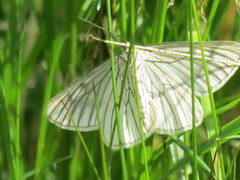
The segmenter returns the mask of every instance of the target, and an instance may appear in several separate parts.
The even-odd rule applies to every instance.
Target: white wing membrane
[[[50,121],[63,128],[74,130],[74,123],[70,120],[70,116],[75,121],[80,130],[85,131],[93,130],[98,129],[98,127],[95,110],[93,88],[93,80],[96,87],[101,87],[105,84],[111,84],[111,75],[107,72],[109,71],[109,67],[106,62],[102,64],[102,65],[92,71],[90,78],[88,73],[83,76],[72,83],[61,92],[52,99],[50,101],[48,107],[48,111],[47,113]],[[68,112],[71,114],[69,116]]]
[[[156,123],[156,132],[162,134],[169,134],[178,132],[185,131],[192,128],[192,110],[191,89],[178,77],[166,68],[163,66],[159,66],[159,64],[154,62],[149,64],[148,62],[142,67],[145,68],[140,71],[142,76],[149,76],[145,78],[151,81],[146,84],[144,80],[143,83],[147,89],[147,93],[152,97],[150,99],[153,103],[155,108],[155,112],[157,112]],[[197,119],[196,125],[200,125],[202,121],[203,114],[201,105],[195,97],[196,120]]]
[[[157,51],[151,50],[136,49],[136,58],[137,74],[140,104],[140,109],[142,113],[143,131],[146,139],[154,132],[162,134],[168,134],[185,131],[192,128],[192,101],[191,97],[190,56],[189,43],[185,42],[178,42],[174,43],[166,43],[148,47],[158,49]],[[47,114],[51,122],[62,128],[75,130],[73,120],[81,131],[88,131],[98,129],[98,123],[95,106],[95,97],[98,100],[100,117],[103,124],[104,142],[109,146],[112,138],[112,149],[119,149],[119,142],[117,134],[112,87],[111,70],[110,62],[107,61],[96,68],[82,76],[53,98],[49,102]],[[211,86],[214,92],[223,86],[237,70],[240,63],[240,43],[227,41],[218,41],[214,42],[204,42],[204,51],[208,69]],[[141,142],[141,135],[140,122],[137,114],[136,95],[134,88],[133,71],[133,66],[131,62],[127,76],[126,84],[123,89],[123,97],[120,109],[120,115],[123,132],[123,147],[130,147]],[[201,52],[198,43],[194,43],[194,62],[195,84],[195,91],[198,96],[207,94],[207,88],[203,66]],[[115,58],[116,71],[117,75],[116,79],[118,91],[120,94],[126,61],[126,53]],[[196,124],[197,126],[201,124],[203,116],[202,108],[197,98],[195,98],[195,106]]]
[[[114,102],[113,98],[110,62],[107,61],[78,79],[71,84],[64,90],[50,100],[47,113],[51,122],[64,129],[75,130],[73,120],[81,132],[82,131],[88,131],[98,129],[98,120],[96,115],[95,102],[96,97],[98,101],[100,110],[100,117],[103,123],[104,140],[107,145],[109,145],[112,137],[113,138],[112,149],[119,149],[119,142],[117,134],[117,128],[113,131],[115,124]],[[129,147],[141,142],[139,119],[137,116],[137,110],[133,80],[133,75],[130,70],[127,77],[127,81],[123,93],[123,97],[120,109],[120,116],[123,129],[123,147]],[[150,114],[149,102],[146,101],[145,105],[141,107],[141,111],[144,112],[143,122],[149,122],[144,125],[143,130],[145,134],[145,138],[149,137],[153,133],[155,118],[150,118]],[[121,88],[126,59],[119,55],[116,59],[117,86],[119,94]],[[93,93],[95,89],[96,95]]]
[[[137,50],[137,58],[142,62],[139,68],[140,73],[139,77],[151,98],[154,104],[155,110],[157,113],[156,124],[156,128],[155,132],[162,134],[168,134],[185,131],[192,128],[192,104],[191,95],[190,56],[189,43],[185,42],[178,43],[166,43],[156,46],[150,46],[161,51],[153,51]],[[210,83],[214,92],[224,85],[236,71],[239,68],[233,64],[240,64],[240,44],[235,42],[204,42],[204,51],[209,73]],[[201,52],[199,48],[198,43],[194,43],[194,57],[195,89],[198,96],[207,94],[207,88],[201,55]],[[196,124],[197,126],[201,124],[203,115],[202,107],[197,99],[195,97],[195,108]]]
[[[236,42],[226,41],[216,41],[214,42],[204,42],[204,52],[207,63],[209,73],[210,83],[214,92],[223,86],[237,70],[239,66],[234,66],[240,63],[240,43]],[[167,68],[174,74],[180,78],[185,83],[190,87],[191,86],[190,69],[190,57],[189,42],[180,42],[176,43],[165,43],[158,46],[152,46],[152,47],[164,50],[167,52],[155,52],[157,51],[148,52],[148,56],[146,58],[150,62],[154,60],[162,64]],[[207,88],[204,70],[203,69],[202,57],[200,49],[198,43],[194,43],[194,62],[195,84],[195,89],[198,96],[207,94]]]

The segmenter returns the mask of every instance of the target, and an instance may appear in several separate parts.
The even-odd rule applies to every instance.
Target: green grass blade
[[[195,2],[196,1],[192,0],[193,12],[195,23],[196,28],[199,40],[203,62],[204,71],[206,80],[207,86],[210,102],[211,107],[211,111],[213,118],[214,125],[215,131],[215,135],[218,135],[219,133],[219,128],[217,115],[216,113],[214,99],[211,86],[209,77],[208,72],[207,64],[204,53],[202,40],[200,30],[200,28],[196,11]],[[221,173],[216,176],[218,177],[225,177],[224,169],[222,165],[223,165],[223,160],[221,152],[220,153],[219,155],[220,163],[216,162],[213,164],[215,164],[216,172]],[[213,153],[213,157],[214,155],[216,153]],[[220,146],[219,148],[216,149],[220,149]],[[219,169],[221,170],[218,170]]]
[[[126,19],[127,21],[126,8],[126,0],[120,0],[120,23],[121,35],[126,38],[127,36],[127,24]]]
[[[9,173],[9,177],[12,179],[16,179],[17,177],[16,170],[15,172],[16,163],[14,158],[11,158],[15,156],[14,153],[14,148],[12,143],[9,142],[12,142],[10,133],[11,129],[8,123],[9,121],[7,114],[8,111],[7,110],[6,106],[4,89],[2,79],[0,82],[0,112],[1,116],[0,119],[1,127],[0,125],[1,135],[1,140],[4,145],[4,149],[1,150],[5,153],[6,151],[7,165]]]
[[[131,1],[131,5],[130,7],[131,11],[130,18],[131,18],[130,23],[131,24],[130,29],[130,38],[131,38],[130,42],[129,53],[133,54],[132,55],[133,63],[133,71],[134,83],[135,87],[134,87],[136,98],[137,112],[140,124],[140,130],[142,147],[144,168],[145,170],[143,173],[141,178],[144,179],[149,180],[149,179],[148,160],[147,155],[145,143],[145,139],[143,129],[143,123],[140,101],[139,91],[138,87],[137,70],[136,59],[134,47],[135,43],[135,25],[136,21],[135,10],[135,1]]]
[[[102,119],[100,117],[99,105],[98,100],[97,98],[95,89],[94,88],[95,99],[94,98],[95,102],[95,107],[98,121],[99,131],[100,146],[101,150],[102,165],[103,171],[103,176],[105,180],[108,180],[109,178],[108,173],[109,175],[107,168],[107,159],[105,153],[103,138],[103,132]],[[94,87],[94,85],[92,86]]]
[[[54,79],[54,75],[57,67],[57,62],[59,58],[62,47],[65,39],[63,35],[59,35],[55,40],[52,47],[52,56],[49,56],[50,60],[48,61],[52,62],[50,66],[50,69],[48,81],[46,87],[46,89],[43,103],[44,105],[42,112],[41,124],[40,128],[38,144],[38,148],[36,164],[36,179],[38,179],[42,177],[41,170],[44,165],[45,165],[46,161],[46,160],[44,157],[44,152],[47,151],[45,144],[47,132],[47,126],[46,110],[49,99],[50,99],[51,91]]]
[[[110,50],[111,68],[112,78],[113,96],[115,107],[115,115],[117,126],[118,137],[120,146],[120,151],[122,167],[123,175],[123,179],[128,179],[125,157],[124,148],[123,150],[122,141],[123,143],[122,134],[123,130],[122,129],[120,121],[121,121],[120,117],[119,100],[118,97],[117,99],[118,93],[116,85],[116,80],[115,63],[114,56],[113,45],[109,44]],[[112,30],[111,7],[110,0],[107,0],[107,10],[108,26],[109,30],[110,40],[112,40],[111,35],[112,34]]]
[[[195,79],[194,64],[194,60],[193,55],[194,51],[193,46],[193,29],[191,21],[192,19],[192,5],[190,0],[189,5],[189,19],[190,39],[190,51],[191,55],[190,57],[191,63],[190,61],[191,75],[191,85],[192,109],[192,120],[193,128],[192,126],[193,146],[193,178],[197,180],[198,179],[199,179],[198,171],[197,156],[197,133],[196,124],[195,107],[195,95],[196,97],[195,90]]]
[[[203,40],[208,40],[210,39],[211,41],[210,36],[210,31],[212,27],[213,23],[213,20],[216,14],[217,9],[219,4],[219,0],[214,0],[213,3],[210,13],[210,15],[209,15],[205,30],[203,37]]]
[[[165,1],[159,0],[158,0],[156,4],[155,15],[154,14],[153,27],[152,38],[151,42],[154,43],[159,43],[163,42],[164,29],[165,25],[166,15],[167,10],[168,0],[163,0]]]

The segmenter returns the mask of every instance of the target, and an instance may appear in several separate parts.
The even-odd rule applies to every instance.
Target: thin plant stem
[[[214,0],[213,3],[210,13],[206,26],[203,37],[203,40],[205,40],[209,39],[209,33],[211,29],[214,17],[215,17],[218,5],[219,5],[219,0]]]
[[[189,15],[188,22],[189,20],[190,40],[190,60],[191,78],[191,89],[192,95],[191,93],[192,103],[192,126],[193,144],[193,176],[195,180],[198,180],[199,178],[198,172],[197,155],[197,134],[196,123],[195,106],[195,81],[194,64],[194,60],[193,55],[194,51],[193,46],[193,36],[192,19],[192,11],[191,0],[189,3]]]
[[[15,166],[16,162],[14,158],[11,157],[14,157],[14,148],[12,143],[8,143],[12,141],[11,139],[10,126],[8,123],[9,122],[8,119],[6,103],[5,99],[5,92],[3,84],[2,79],[0,79],[0,127],[2,140],[4,147],[6,151],[7,167],[9,171],[9,176],[11,179],[15,179],[17,178],[16,175]]]
[[[219,129],[218,120],[217,116],[216,111],[213,94],[210,82],[208,70],[207,66],[207,62],[205,58],[204,52],[202,39],[200,31],[200,26],[198,20],[195,3],[195,0],[192,0],[192,5],[194,21],[196,28],[198,36],[201,52],[203,63],[204,70],[206,81],[209,97],[210,101],[211,109],[213,120],[215,131],[215,136],[218,137],[219,133]],[[220,152],[219,155],[220,164],[215,162],[215,167],[220,167],[220,171],[219,173],[217,169],[218,174],[217,177],[225,177],[225,172],[223,166],[222,168],[223,160],[222,155]],[[219,174],[220,173],[222,174]]]
[[[99,105],[95,89],[93,89],[94,96],[95,106],[97,117],[98,121],[100,142],[101,154],[102,161],[103,173],[104,179],[107,180],[109,179],[108,174],[107,165],[107,161],[105,153],[103,138],[103,131],[102,122],[99,111]],[[94,88],[94,85],[93,86]]]
[[[120,0],[120,19],[121,17],[120,23],[121,23],[120,27],[121,31],[121,35],[126,38],[127,34],[127,25],[126,18],[127,20],[126,11],[126,0]]]
[[[57,65],[57,61],[59,58],[61,49],[63,45],[64,39],[62,35],[58,35],[60,36],[53,42],[52,48],[53,55],[50,68],[49,76],[47,84],[45,91],[45,94],[43,102],[44,106],[43,105],[42,115],[39,134],[37,153],[36,165],[36,174],[35,179],[41,179],[41,173],[40,173],[45,159],[43,154],[45,147],[45,143],[47,127],[46,111],[47,107],[47,103],[50,98],[51,91],[53,83],[54,74],[56,70]]]
[[[122,126],[121,126],[119,101],[117,97],[118,95],[116,83],[116,77],[115,66],[114,53],[112,44],[109,45],[110,49],[111,68],[112,79],[113,95],[113,96],[115,108],[115,119],[117,123],[117,128],[118,136],[120,147],[121,165],[122,165],[123,179],[128,179],[127,172],[126,164],[125,155],[122,143],[123,143],[122,130]],[[107,0],[107,16],[108,22],[109,34],[113,33],[112,32],[112,24],[111,11],[111,7],[110,0]],[[112,39],[111,35],[110,37],[109,35],[110,40]]]
[[[164,29],[165,25],[166,15],[167,10],[168,0],[158,0],[156,4],[155,15],[154,14],[153,27],[152,38],[154,39],[150,40],[153,42],[151,43],[159,43],[163,42]]]
[[[133,62],[134,80],[134,86],[136,98],[137,111],[139,119],[140,129],[142,144],[143,155],[145,171],[145,179],[149,180],[149,173],[148,166],[147,157],[144,134],[143,129],[143,123],[142,114],[140,106],[140,99],[138,85],[137,72],[136,59],[134,47],[135,41],[135,1],[131,1],[131,5],[130,7],[131,11],[130,20],[131,24],[130,33],[131,42],[130,45],[130,49],[129,51],[132,55]]]

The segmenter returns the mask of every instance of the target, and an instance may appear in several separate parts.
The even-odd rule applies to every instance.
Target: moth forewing
[[[139,93],[140,107],[142,115],[144,138],[148,137],[154,132],[161,134],[170,134],[179,132],[183,132],[192,128],[192,117],[190,65],[190,53],[189,42],[173,42],[150,46],[135,46],[136,54],[136,69],[137,85]],[[112,149],[119,149],[119,142],[118,137],[114,129],[115,120],[114,105],[112,94],[111,69],[110,62],[108,60],[82,76],[67,87],[60,93],[50,100],[47,113],[51,122],[62,128],[71,130],[75,130],[74,125],[71,121],[71,117],[75,122],[80,131],[89,131],[98,129],[98,124],[94,101],[94,97],[98,99],[99,107],[99,115],[103,125],[103,136],[105,144],[109,146],[112,138]],[[130,62],[125,84],[123,84],[123,80],[126,64],[126,53],[115,57],[117,78],[116,80],[118,92],[123,91],[120,109],[120,116],[123,129],[123,147],[128,148],[141,142],[141,132],[136,106],[136,94],[134,89],[133,74],[134,64]],[[216,91],[224,85],[238,69],[240,62],[240,43],[229,41],[214,41],[203,43],[205,57],[208,69],[210,82],[213,92]],[[207,87],[203,67],[201,51],[198,43],[195,42],[193,51],[196,95],[201,96],[207,94]],[[203,117],[202,105],[195,98],[196,122],[197,126],[201,124]],[[130,44],[124,44],[128,47]],[[93,93],[94,88],[95,94]]]

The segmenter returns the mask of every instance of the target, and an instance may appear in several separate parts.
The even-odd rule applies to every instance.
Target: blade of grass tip
[[[13,149],[14,149],[11,142],[12,142],[10,132],[11,130],[8,122],[7,110],[5,100],[5,96],[3,84],[2,79],[0,79],[0,126],[1,134],[0,132],[2,142],[4,146],[3,151],[7,152],[6,153],[7,165],[9,172],[9,179],[16,179],[15,162],[14,153]]]
[[[122,142],[123,142],[122,131],[123,133],[120,121],[120,109],[118,100],[117,96],[118,94],[116,84],[116,80],[115,63],[114,56],[113,45],[111,44],[109,44],[110,50],[111,68],[112,79],[113,95],[114,102],[115,108],[115,119],[117,123],[117,128],[118,136],[120,147],[120,153],[122,168],[123,175],[123,179],[128,179],[127,172],[125,156],[123,147]],[[109,32],[110,36],[112,32],[112,26],[111,11],[111,7],[110,0],[106,0],[107,6],[107,16],[108,22]],[[112,40],[112,38],[113,37],[109,36],[110,40]]]
[[[203,37],[203,40],[205,40],[209,39],[209,33],[212,26],[213,20],[215,16],[219,3],[219,0],[214,0],[212,6],[211,10],[210,11],[210,16],[209,14],[208,19],[206,25],[206,26]]]
[[[215,107],[214,99],[211,87],[208,71],[207,64],[205,57],[203,45],[200,29],[200,26],[198,20],[195,3],[195,0],[191,0],[192,2],[192,6],[194,21],[196,28],[198,36],[201,52],[203,63],[204,70],[207,86],[209,98],[211,106],[211,111],[213,118],[214,125],[215,131],[215,136],[217,137],[219,133],[219,129],[218,120]],[[219,162],[215,162],[214,165],[216,172],[217,179],[218,178],[224,178],[225,176],[225,172],[223,166],[223,157],[221,153],[219,153],[218,158]],[[214,154],[215,153],[212,153],[212,157]],[[219,149],[218,147],[217,149]]]
[[[100,117],[99,110],[99,105],[97,97],[95,87],[93,83],[93,91],[94,95],[95,107],[98,121],[99,131],[99,135],[100,143],[101,153],[102,163],[103,171],[104,179],[107,180],[109,179],[108,174],[107,165],[107,161],[105,153],[103,138],[103,132],[102,121]]]
[[[37,148],[37,157],[35,166],[36,170],[35,178],[37,179],[41,179],[41,175],[42,176],[40,172],[42,167],[44,166],[44,157],[45,157],[43,153],[45,149],[45,141],[47,126],[47,120],[46,116],[47,102],[49,101],[51,93],[51,91],[53,83],[54,75],[57,67],[57,63],[59,58],[62,47],[65,40],[64,36],[61,34],[55,39],[52,45],[52,49],[51,52],[52,54],[47,58],[50,58],[49,62],[52,62],[50,66],[50,70],[47,83],[46,86],[44,95],[43,106],[42,114],[40,124],[39,136]]]
[[[91,154],[90,151],[89,151],[87,146],[81,133],[78,128],[76,121],[74,120],[72,115],[65,103],[62,101],[61,101],[65,110],[66,110],[68,118],[70,119],[74,126],[75,130],[77,133],[81,143],[82,143],[82,145],[85,151],[91,165],[95,174],[97,179],[99,180],[101,179],[98,172],[92,157],[91,158]]]
[[[165,25],[166,15],[167,10],[168,2],[167,0],[161,1],[163,0],[158,0],[156,6],[153,22],[153,25],[152,38],[151,42],[155,44],[155,43],[159,43],[163,42],[163,38]]]
[[[133,67],[134,87],[136,98],[137,112],[139,119],[140,129],[142,146],[143,156],[144,165],[145,171],[142,172],[141,178],[149,180],[149,176],[148,163],[146,151],[145,140],[143,129],[142,115],[140,101],[138,85],[137,73],[136,60],[135,52],[134,48],[135,40],[135,25],[136,21],[135,12],[135,1],[130,1],[130,37],[131,41],[130,42],[129,53],[133,54],[132,55],[133,63]]]
[[[120,26],[121,34],[125,39],[127,35],[127,24],[126,19],[127,21],[126,10],[126,0],[120,0],[120,20],[121,18],[120,22]]]
[[[188,24],[190,31],[189,35],[190,39],[190,60],[191,78],[191,89],[192,95],[191,93],[192,103],[192,128],[193,146],[193,173],[194,179],[199,179],[198,169],[197,158],[197,133],[196,124],[195,107],[195,78],[194,67],[193,48],[193,36],[192,19],[192,10],[191,1],[189,1],[189,11]]]

